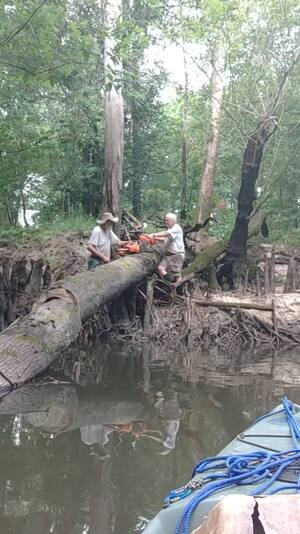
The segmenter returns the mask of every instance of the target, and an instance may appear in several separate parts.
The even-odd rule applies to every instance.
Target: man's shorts
[[[179,276],[181,276],[182,268],[184,260],[184,254],[180,253],[174,253],[176,254],[172,254],[168,255],[161,261],[160,266],[164,267],[168,273],[178,277]]]

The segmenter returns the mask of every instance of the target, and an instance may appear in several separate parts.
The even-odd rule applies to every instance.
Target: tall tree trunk
[[[107,28],[108,34],[105,41],[104,54],[104,61],[106,76],[106,83],[111,85],[106,92],[105,99],[105,163],[103,193],[103,211],[109,211],[120,218],[121,212],[121,208],[123,169],[124,135],[124,106],[121,88],[116,89],[114,84],[115,80],[108,79],[107,74],[117,73],[119,78],[122,70],[121,62],[116,65],[112,60],[115,54],[115,50],[116,44],[112,32],[116,25],[121,13],[122,0],[110,0],[106,6],[106,12]]]
[[[20,195],[21,199],[22,211],[23,219],[25,227],[28,228],[29,226],[29,224],[27,220],[26,213],[26,203],[24,193],[21,189]]]
[[[246,256],[248,233],[249,218],[253,208],[253,204],[256,198],[256,183],[258,176],[264,147],[268,137],[270,123],[270,119],[268,118],[261,122],[255,131],[251,133],[248,139],[243,158],[241,173],[241,184],[238,199],[238,211],[234,227],[231,234],[225,258],[225,264],[230,266],[234,271],[238,269],[244,261]]]
[[[105,168],[103,194],[103,211],[110,211],[116,216],[120,216],[121,208],[122,186],[123,164],[123,136],[124,118],[123,97],[113,88],[106,94],[105,101],[105,126],[106,130],[105,153]]]
[[[290,64],[284,73],[273,100],[265,113],[265,117],[260,121],[255,131],[252,132],[248,138],[244,153],[241,174],[241,184],[238,199],[238,211],[233,230],[231,234],[224,262],[224,269],[231,274],[231,281],[246,258],[249,219],[253,208],[253,204],[256,197],[256,184],[265,145],[276,130],[277,124],[274,120],[274,116],[281,99],[283,91],[289,76],[292,72],[300,57],[300,52],[298,48]]]
[[[181,168],[182,172],[181,177],[181,194],[180,217],[181,221],[186,221],[187,209],[187,151],[188,147],[187,138],[187,129],[188,107],[188,76],[186,56],[185,49],[185,43],[183,38],[183,44],[182,48],[183,52],[184,79],[183,107],[182,112],[182,149]]]
[[[131,106],[132,124],[132,169],[133,173],[132,182],[132,202],[133,214],[137,219],[141,220],[142,218],[143,205],[142,204],[142,180],[141,169],[140,142],[140,117],[139,113],[138,106],[134,101]]]
[[[128,64],[127,68],[132,72],[132,79],[128,85],[128,92],[131,105],[131,117],[132,153],[132,210],[133,214],[138,220],[142,220],[143,210],[143,194],[142,171],[143,167],[142,162],[141,131],[143,118],[141,110],[141,72],[140,68],[143,60],[144,50],[141,48],[139,40],[133,39],[132,44],[128,58]],[[143,4],[142,0],[129,0],[128,4],[125,8],[137,26],[146,31],[147,23],[143,18]]]
[[[199,192],[197,218],[197,223],[202,223],[210,216],[212,205],[212,197],[217,160],[220,134],[220,124],[222,109],[222,102],[224,90],[224,80],[225,58],[224,47],[220,42],[213,51],[211,85],[211,116],[207,141],[206,148],[206,152],[204,166]]]

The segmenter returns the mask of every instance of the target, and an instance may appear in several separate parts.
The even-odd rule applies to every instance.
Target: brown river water
[[[191,353],[187,354],[165,353],[154,347],[141,347],[137,350],[130,345],[114,346],[101,345],[92,349],[75,351],[51,369],[51,383],[46,376],[43,383],[26,386],[3,398],[0,403],[0,533],[11,534],[131,534],[141,532],[147,523],[161,507],[163,498],[169,491],[188,480],[193,466],[199,459],[216,453],[256,418],[280,402],[281,397],[286,393],[291,400],[300,403],[300,352],[224,354],[212,352],[208,354]]]

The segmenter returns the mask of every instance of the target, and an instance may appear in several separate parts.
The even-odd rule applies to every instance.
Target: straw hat
[[[114,217],[112,213],[108,212],[106,212],[102,214],[102,218],[96,221],[100,225],[102,225],[108,221],[110,221],[114,223],[117,223],[119,219],[117,218],[119,217]]]

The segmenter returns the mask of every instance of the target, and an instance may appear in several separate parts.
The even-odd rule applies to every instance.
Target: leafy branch
[[[14,38],[17,35],[24,29],[39,10],[45,5],[48,0],[43,0],[42,2],[23,23],[19,27],[15,29],[11,35],[0,42],[0,46],[4,46],[11,42]]]

